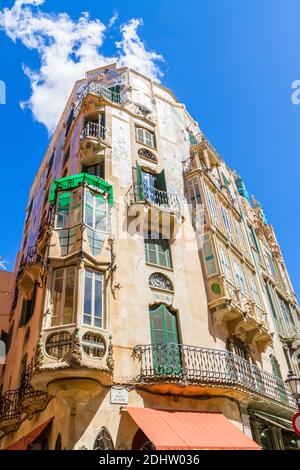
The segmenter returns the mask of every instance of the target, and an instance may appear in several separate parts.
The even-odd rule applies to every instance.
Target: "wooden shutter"
[[[140,166],[137,161],[136,164],[136,180],[137,193],[140,201],[144,199],[144,189],[143,182],[142,171]]]
[[[165,171],[163,170],[157,175],[156,180],[156,188],[161,191],[167,191],[167,188],[165,176]]]

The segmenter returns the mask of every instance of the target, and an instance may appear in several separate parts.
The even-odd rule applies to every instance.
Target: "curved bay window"
[[[112,439],[109,433],[105,427],[102,427],[102,428],[96,438],[95,441],[93,449],[96,450],[114,450],[114,447]]]

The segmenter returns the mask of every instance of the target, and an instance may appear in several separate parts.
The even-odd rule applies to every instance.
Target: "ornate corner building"
[[[22,243],[8,289],[11,301],[1,304],[1,339],[6,345],[6,363],[1,366],[0,449],[93,449],[235,448],[297,449],[297,444],[290,422],[297,407],[284,381],[289,370],[300,373],[300,330],[299,309],[273,228],[268,223],[260,203],[250,198],[242,179],[229,168],[170,90],[130,69],[111,65],[87,72],[85,79],[76,82],[31,188],[25,221]]]

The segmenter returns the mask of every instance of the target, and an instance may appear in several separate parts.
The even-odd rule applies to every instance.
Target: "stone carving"
[[[109,338],[109,343],[107,356],[106,361],[107,366],[111,372],[114,368],[113,349],[112,340],[112,335],[110,335]]]
[[[138,151],[138,155],[141,157],[151,161],[151,162],[156,163],[157,163],[157,158],[155,154],[149,150],[144,148],[140,148]]]
[[[174,288],[172,283],[167,277],[160,273],[154,273],[150,275],[149,280],[149,286],[161,289],[170,291],[174,291]]]
[[[40,370],[42,367],[44,359],[43,348],[42,342],[42,338],[40,335],[40,338],[38,342],[36,347],[36,351],[34,363],[34,366],[36,370]]]
[[[80,366],[82,362],[82,354],[80,340],[79,334],[79,330],[77,327],[74,332],[72,345],[71,352],[69,357],[68,362],[70,366],[75,368]]]

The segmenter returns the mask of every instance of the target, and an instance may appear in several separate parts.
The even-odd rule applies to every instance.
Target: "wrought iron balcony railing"
[[[33,370],[32,364],[29,364],[24,371],[21,378],[20,388],[4,392],[0,398],[0,425],[5,421],[9,421],[11,420],[18,421],[23,411],[23,406],[24,400],[30,399],[34,402],[39,402],[42,398],[46,403],[48,399],[48,394],[41,391],[34,389],[30,382]]]
[[[99,124],[100,123],[91,122],[87,122],[84,127],[81,134],[81,139],[83,139],[86,137],[90,137],[104,140],[105,138],[105,131],[106,131],[105,127]]]
[[[21,413],[19,405],[19,390],[17,389],[15,390],[9,390],[2,394],[0,398],[0,423],[3,421],[16,420],[20,417]]]
[[[275,401],[282,402],[290,406],[295,406],[295,402],[291,395],[285,382],[280,378],[250,363],[237,355],[225,350],[218,350],[186,345],[176,344],[158,345],[142,345],[134,347],[134,354],[139,360],[141,364],[139,381],[144,382],[167,382],[171,380],[178,379],[185,380],[192,383],[207,384],[213,385],[218,384],[230,387],[243,389]]]
[[[103,97],[107,99],[112,102],[119,103],[121,102],[121,98],[119,93],[113,91],[104,86],[99,83],[93,82],[92,82],[87,85],[82,94],[79,101],[76,106],[74,110],[74,116],[77,116],[81,108],[82,103],[85,97],[86,96],[90,93],[98,95]]]
[[[141,202],[148,202],[165,210],[180,212],[181,208],[179,198],[177,194],[160,190],[156,188],[152,187],[146,187],[138,183],[134,183],[131,187],[126,197],[127,201],[129,204]]]

